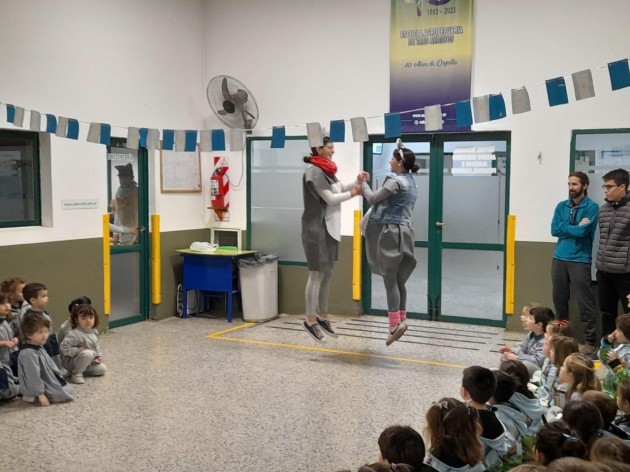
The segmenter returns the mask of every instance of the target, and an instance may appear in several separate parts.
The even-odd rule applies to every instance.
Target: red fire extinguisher
[[[211,207],[219,219],[222,220],[229,209],[229,199],[228,195],[229,187],[229,181],[227,177],[227,173],[229,168],[225,163],[219,156],[214,158],[215,169],[210,179]]]

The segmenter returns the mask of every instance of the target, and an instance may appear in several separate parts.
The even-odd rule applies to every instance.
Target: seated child
[[[496,387],[493,395],[487,403],[496,408],[496,415],[506,429],[514,439],[513,445],[510,446],[511,455],[513,459],[509,465],[513,467],[523,462],[523,438],[528,435],[527,417],[521,412],[510,404],[509,400],[515,392],[516,386],[516,380],[510,375],[501,371],[493,371],[496,381]],[[531,450],[529,454],[531,457]]]
[[[582,399],[582,394],[588,390],[601,390],[601,384],[596,375],[593,361],[581,353],[573,353],[566,357],[559,373],[559,382],[567,384],[567,391],[565,396],[566,402]]]
[[[61,346],[63,339],[70,329],[72,329],[71,324],[71,316],[73,308],[77,305],[86,304],[92,304],[91,299],[86,296],[82,296],[71,301],[68,307],[68,317],[61,325],[57,334],[58,341]]]
[[[616,317],[616,329],[610,334],[602,338],[601,345],[598,356],[608,372],[603,382],[602,390],[613,398],[616,398],[617,386],[622,379],[630,376],[630,314],[625,314]],[[615,343],[618,346],[614,347]]]
[[[542,407],[532,392],[527,387],[528,373],[527,369],[523,363],[519,361],[503,361],[500,366],[500,370],[510,375],[514,378],[516,387],[515,392],[509,400],[509,404],[526,416],[526,423],[528,427],[528,436],[534,436],[540,428],[544,420],[543,419],[546,413],[546,408]]]
[[[630,377],[622,380],[619,384],[617,392],[617,406],[622,415],[618,417],[613,421],[613,425],[628,436],[624,439],[630,440]]]
[[[603,436],[603,420],[599,411],[593,404],[580,400],[575,401],[569,401],[563,410],[563,420],[577,435],[587,447],[587,460],[591,448],[596,439]]]
[[[74,306],[71,317],[71,329],[64,338],[61,347],[63,365],[70,375],[70,382],[77,384],[85,383],[84,376],[103,376],[108,368],[102,362],[103,353],[99,345],[97,328],[99,324],[98,314],[92,306],[87,304]]]
[[[29,283],[24,286],[23,293],[24,299],[28,304],[28,308],[21,316],[22,323],[26,316],[39,316],[47,319],[50,323],[50,333],[43,347],[58,367],[61,368],[61,363],[59,345],[56,335],[52,330],[52,319],[45,310],[49,300],[47,287],[43,284],[39,283]],[[26,339],[20,339],[22,343]]]
[[[20,340],[20,328],[22,308],[25,304],[22,291],[25,285],[24,279],[18,277],[14,277],[3,281],[0,285],[0,291],[8,295],[11,306],[11,316],[9,320],[15,334]]]
[[[432,467],[441,472],[459,471],[464,472],[482,472],[486,470],[483,462],[484,456],[482,444],[477,440],[482,430],[477,410],[466,404],[454,398],[443,398],[439,401],[434,403],[427,412],[426,419],[425,437],[429,440],[429,449],[428,462]]]
[[[510,448],[514,440],[507,432],[495,413],[496,409],[486,404],[494,393],[496,386],[496,381],[493,373],[489,369],[478,366],[472,366],[464,369],[460,393],[462,397],[473,409],[477,410],[482,428],[479,438],[484,447],[485,455],[484,463],[488,471],[503,469],[503,460],[510,460]]]
[[[552,320],[547,326],[544,337],[543,350],[544,361],[540,371],[536,371],[532,376],[531,383],[534,387],[532,390],[543,406],[547,407],[553,403],[550,391],[557,382],[558,369],[550,359],[550,343],[554,334],[559,334],[571,338],[572,334],[570,323],[566,320]]]
[[[528,332],[523,342],[515,350],[509,345],[505,345],[499,349],[503,360],[519,360],[525,364],[531,377],[535,371],[541,369],[544,361],[543,349],[544,337],[546,330],[547,324],[555,318],[554,313],[550,308],[541,306],[534,306],[528,309],[526,305],[523,309],[521,319],[523,326]]]
[[[23,320],[21,330],[26,341],[22,346],[18,359],[18,375],[23,401],[32,402],[38,401],[41,406],[46,406],[53,402],[70,401],[76,399],[76,394],[72,388],[63,378],[57,367],[43,347],[46,342],[51,324],[49,320],[42,316],[32,315],[26,315]]]
[[[549,388],[549,407],[556,406],[562,410],[566,402],[565,397],[569,385],[559,382],[559,371],[567,357],[574,353],[579,353],[579,345],[575,339],[560,335],[553,335],[549,342],[549,357],[557,373]]]
[[[630,444],[614,436],[606,436],[596,440],[591,449],[590,459],[594,462],[601,462],[614,461],[627,464],[630,464]]]
[[[590,403],[598,409],[602,417],[604,436],[616,435],[612,425],[617,413],[617,401],[601,391],[593,390],[589,390],[583,393],[583,401]]]
[[[408,426],[397,426],[387,427],[381,434],[378,440],[380,452],[380,459],[387,464],[406,464],[410,466],[414,472],[428,472],[436,470],[424,463],[425,451],[425,445],[422,436],[412,428]]]
[[[542,426],[535,438],[534,454],[534,458],[537,463],[545,466],[559,458],[564,457],[573,457],[582,458],[586,456],[587,452],[586,446],[568,426],[563,422],[557,421]]]
[[[17,380],[11,368],[11,353],[18,350],[18,341],[8,320],[11,312],[11,307],[7,293],[0,292],[0,399],[9,399],[17,396]]]

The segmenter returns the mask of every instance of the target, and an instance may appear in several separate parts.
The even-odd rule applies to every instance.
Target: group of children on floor
[[[24,401],[46,406],[51,403],[75,400],[77,394],[70,384],[85,384],[84,376],[103,376],[107,370],[98,338],[99,318],[88,297],[80,297],[72,301],[68,307],[69,316],[56,334],[52,329],[52,321],[46,309],[49,300],[47,287],[40,283],[28,283],[20,278],[10,278],[0,284],[0,400],[10,400],[20,396]]]
[[[555,320],[553,310],[532,303],[524,307],[521,321],[528,334],[519,346],[505,345],[499,349],[501,360],[498,370],[474,365],[464,369],[460,394],[461,399],[446,397],[434,402],[427,411],[424,435],[429,445],[427,449],[421,435],[408,426],[393,426],[385,430],[379,439],[380,457],[378,462],[360,468],[359,472],[400,471],[480,472],[485,471],[584,471],[619,472],[630,471],[630,314],[617,316],[615,332],[604,335],[598,355],[606,373],[602,383],[598,377],[594,361],[580,352],[567,320]]]

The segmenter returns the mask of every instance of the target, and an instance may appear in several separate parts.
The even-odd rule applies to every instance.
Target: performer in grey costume
[[[309,164],[303,176],[303,189],[304,211],[302,217],[302,241],[307,261],[309,273],[305,291],[306,313],[307,319],[303,324],[308,333],[317,341],[323,341],[322,331],[331,336],[336,337],[328,318],[328,289],[333,266],[338,257],[338,250],[340,238],[341,203],[361,193],[357,182],[341,185],[336,176],[337,168],[332,159],[334,152],[334,145],[327,136],[323,138],[323,146],[311,148],[312,155],[304,157],[304,162]]]
[[[375,192],[371,190],[366,180],[370,177],[364,172],[362,183],[362,192],[364,197],[372,206],[365,217],[367,222],[364,233],[365,237],[367,259],[372,272],[383,277],[386,292],[390,333],[386,341],[388,346],[402,336],[406,330],[406,304],[407,294],[405,285],[416,265],[414,253],[414,233],[412,225],[412,213],[418,194],[417,185],[412,175],[420,168],[415,163],[415,153],[404,147],[399,139],[390,162],[392,173],[388,174],[381,188]]]
[[[50,329],[50,322],[44,317],[32,315],[26,315],[22,323],[22,330],[27,342],[22,345],[18,359],[18,376],[23,400],[29,402],[38,401],[43,407],[50,403],[67,401],[76,399],[76,394],[72,388],[63,378],[57,367],[45,350],[43,346],[47,338],[46,331]]]

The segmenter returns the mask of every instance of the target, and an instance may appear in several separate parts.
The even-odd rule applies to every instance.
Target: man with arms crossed
[[[624,312],[628,312],[628,300],[627,296],[630,292],[630,208],[628,190],[630,177],[628,171],[624,169],[616,169],[602,176],[604,183],[603,187],[606,201],[599,210],[599,222],[600,236],[596,259],[597,276],[600,310],[602,314],[602,323],[603,335],[608,335],[616,329],[615,320],[618,313],[619,302],[621,302]]]
[[[559,203],[556,207],[551,226],[551,234],[559,239],[553,256],[551,273],[553,288],[553,301],[558,319],[569,319],[569,301],[572,294],[576,296],[583,328],[584,344],[580,349],[586,355],[594,354],[597,346],[596,327],[596,307],[595,298],[591,290],[591,265],[594,234],[597,226],[599,206],[587,196],[589,178],[584,172],[572,172],[568,179],[569,199]]]

